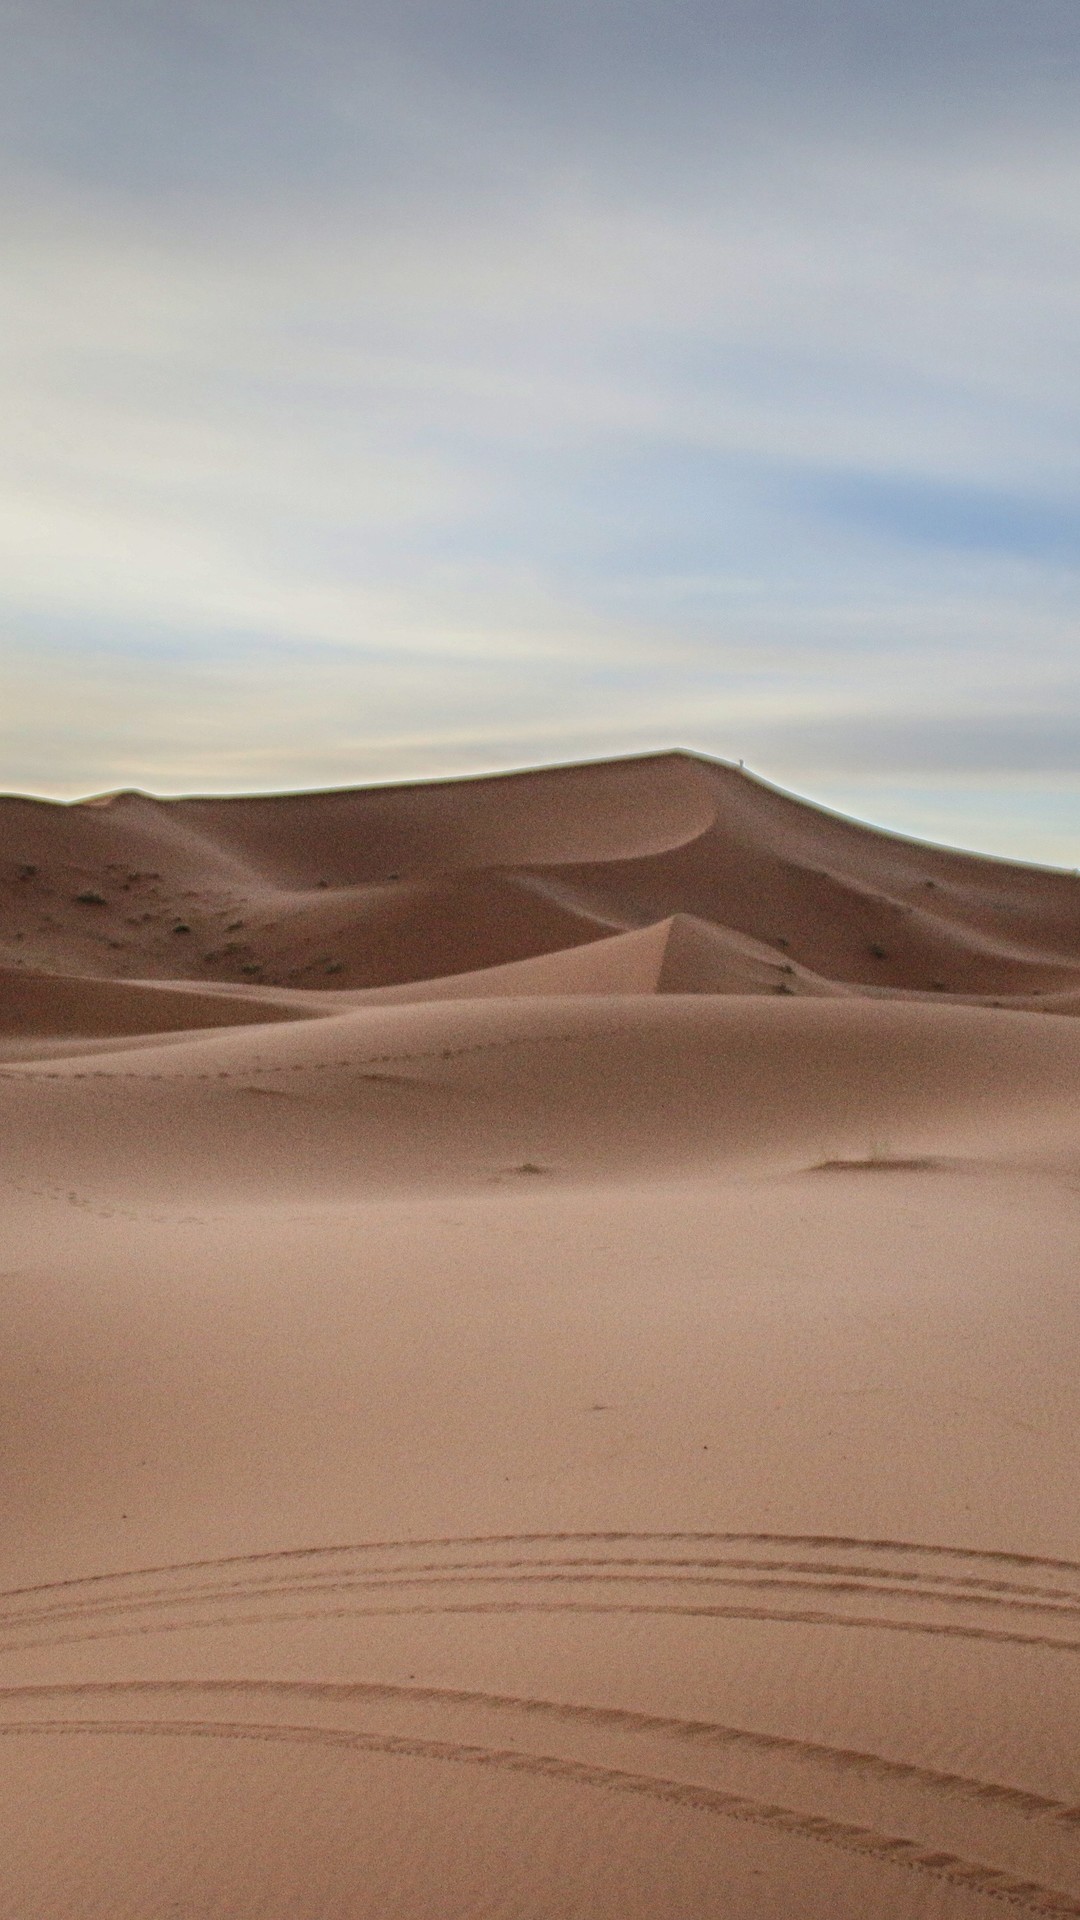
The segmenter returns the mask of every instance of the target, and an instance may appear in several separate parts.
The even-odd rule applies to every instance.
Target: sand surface
[[[283,798],[0,802],[0,1282],[4,1298],[0,1674],[1,1920],[609,1920],[974,1920],[1001,1913],[1080,1914],[1080,1021],[1080,878],[918,845],[830,816],[723,765],[675,754],[481,780]]]

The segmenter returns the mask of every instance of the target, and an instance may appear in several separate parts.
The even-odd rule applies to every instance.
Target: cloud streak
[[[61,793],[126,783],[227,787],[364,780],[670,744],[771,756],[764,772],[848,791],[866,809],[887,782],[962,772],[987,793],[986,835],[1001,832],[995,793],[1028,782],[1027,850],[1060,853],[1062,783],[1080,782],[1076,648],[1080,137],[1075,133],[1080,21],[1072,5],[759,5],[431,6],[115,1],[87,11],[40,0],[11,8],[13,58],[0,85],[0,226],[10,275],[1,317],[6,435],[0,479],[5,784]]]

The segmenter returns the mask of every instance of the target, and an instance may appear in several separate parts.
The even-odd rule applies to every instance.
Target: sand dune
[[[997,996],[1080,992],[1080,877],[922,846],[823,813],[719,763],[675,753],[622,762],[410,787],[269,798],[162,801],[127,793],[69,807],[19,799],[0,800],[4,861],[0,963],[91,975],[349,987],[392,985],[489,968],[687,915],[843,986]],[[773,990],[784,982],[751,971],[734,991]]]
[[[1080,1386],[1080,1024],[1080,904],[1078,878],[923,846],[835,818],[719,764],[675,755],[409,788],[235,800],[0,801],[0,1124],[4,1145],[4,1573],[0,1603],[1,1916],[518,1917],[783,1917],[1080,1914]]]

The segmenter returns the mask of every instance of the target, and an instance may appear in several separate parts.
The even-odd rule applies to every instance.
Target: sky
[[[163,793],[271,790],[423,778],[682,746],[746,764],[775,784],[905,833],[1027,859],[1080,866],[1080,6],[1068,0],[565,0],[0,0],[0,788],[64,798],[130,786]]]

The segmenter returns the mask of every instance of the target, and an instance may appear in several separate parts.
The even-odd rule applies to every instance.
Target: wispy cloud
[[[987,794],[985,839],[1002,831],[995,793],[1027,783],[1026,848],[1060,855],[1061,793],[1079,778],[1080,649],[1076,648],[1080,274],[1080,138],[1074,128],[1080,21],[1072,5],[830,3],[526,5],[264,5],[109,0],[92,10],[41,0],[11,7],[11,57],[0,85],[0,226],[4,247],[0,576],[5,784],[61,793],[132,782],[165,787],[335,783],[670,744],[764,757],[763,771],[872,810],[877,795],[938,780],[947,836],[949,771]]]

